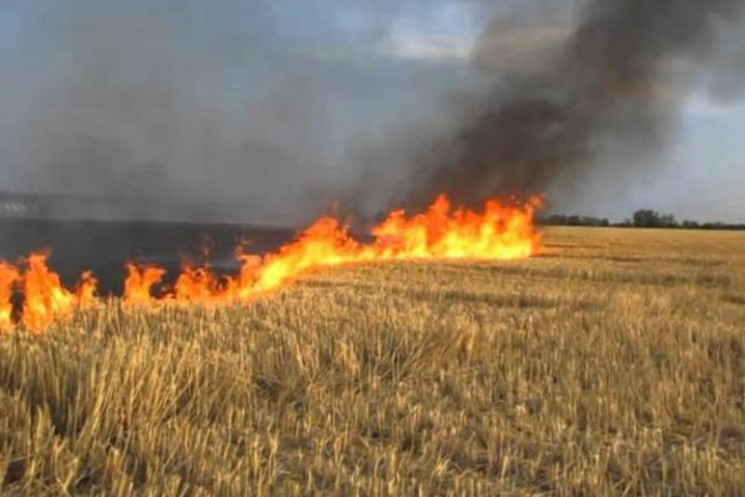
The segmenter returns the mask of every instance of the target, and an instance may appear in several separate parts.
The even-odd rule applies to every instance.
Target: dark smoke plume
[[[709,73],[712,94],[726,98],[740,89],[731,82],[743,80],[741,66],[722,67],[715,56],[721,46],[740,47],[745,36],[741,23],[742,0],[591,0],[584,5],[579,21],[565,34],[547,33],[549,48],[540,52],[526,51],[527,56],[502,63],[502,46],[492,42],[506,26],[496,21],[484,35],[473,57],[481,68],[491,72],[495,83],[485,96],[470,98],[459,110],[465,123],[434,145],[418,160],[404,203],[417,206],[430,201],[433,196],[444,191],[460,203],[471,204],[493,195],[542,192],[561,182],[576,186],[586,174],[600,165],[622,175],[629,174],[647,157],[663,146],[693,85]]]

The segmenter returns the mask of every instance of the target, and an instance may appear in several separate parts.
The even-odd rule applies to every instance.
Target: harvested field
[[[55,325],[42,338],[19,332],[0,334],[0,492],[4,495],[664,495],[745,495],[745,260],[745,235],[734,233],[553,228],[546,232],[544,252],[528,261],[371,264],[320,271],[246,307],[212,308],[165,307],[156,312],[122,307],[118,300]]]

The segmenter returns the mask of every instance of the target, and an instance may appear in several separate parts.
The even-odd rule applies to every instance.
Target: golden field
[[[42,338],[21,332],[0,334],[0,495],[745,495],[745,235],[733,233],[552,228],[545,232],[546,247],[540,257],[516,262],[397,263],[346,267],[314,273],[279,293],[242,308],[165,308],[157,312],[123,309],[116,300],[54,326]]]

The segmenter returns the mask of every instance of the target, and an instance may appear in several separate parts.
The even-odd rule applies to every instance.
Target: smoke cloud
[[[321,46],[313,47],[314,33],[303,33],[308,23],[324,30],[322,20],[299,14],[283,15],[281,4],[259,0],[225,0],[209,2],[175,0],[112,2],[93,0],[40,0],[18,3],[17,41],[10,67],[1,67],[0,88],[7,97],[0,105],[0,128],[5,131],[0,156],[2,190],[116,198],[114,218],[159,218],[159,205],[169,203],[212,206],[218,219],[298,224],[325,206],[315,205],[318,193],[338,181],[340,157],[360,127],[381,121],[379,102],[387,97],[384,84],[406,76],[375,69]]]
[[[0,167],[1,189],[45,193],[103,196],[118,199],[112,218],[157,218],[158,202],[211,206],[217,219],[290,223],[304,222],[335,201],[361,217],[391,205],[420,206],[444,191],[462,204],[473,204],[493,195],[542,192],[558,188],[570,190],[599,170],[623,178],[641,171],[647,159],[664,146],[693,87],[705,86],[710,100],[722,103],[743,94],[742,0],[580,0],[495,3],[476,0],[428,0],[361,2],[326,0],[324,14],[303,2],[165,0],[116,2],[93,0],[12,0],[20,7],[11,56],[0,60]],[[492,18],[468,57],[470,44],[438,35],[435,45],[407,32],[409,20],[432,14],[434,23],[455,23],[464,5],[479,10],[479,18]],[[280,11],[291,4],[296,12],[289,17]],[[7,25],[0,7],[0,36]],[[325,30],[326,45],[314,30]],[[337,19],[327,19],[329,11],[341,13]]]
[[[515,29],[514,20],[499,18],[484,32],[474,53],[474,63],[492,81],[487,91],[464,96],[450,132],[439,136],[416,161],[402,202],[412,205],[423,204],[442,191],[461,203],[474,204],[489,196],[541,192],[557,188],[578,188],[584,178],[601,170],[620,178],[642,173],[648,158],[664,146],[693,87],[705,80],[712,95],[725,100],[740,94],[744,64],[733,55],[744,45],[745,33],[741,28],[742,0],[591,0],[582,4],[575,23],[523,30]]]

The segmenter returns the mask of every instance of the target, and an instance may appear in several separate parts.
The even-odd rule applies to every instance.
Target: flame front
[[[299,235],[296,240],[263,257],[238,253],[241,269],[238,275],[220,277],[208,266],[196,267],[190,264],[184,265],[171,290],[158,296],[154,291],[167,272],[158,266],[138,266],[133,263],[127,264],[123,296],[126,305],[149,306],[164,302],[214,304],[244,302],[256,296],[276,290],[291,282],[299,275],[313,269],[362,262],[420,259],[514,260],[530,257],[540,246],[540,236],[535,229],[534,214],[543,202],[537,196],[523,205],[511,206],[492,200],[486,202],[482,213],[462,208],[452,209],[450,201],[443,194],[425,212],[410,217],[402,210],[393,211],[381,224],[372,229],[373,242],[365,244],[352,237],[346,227],[333,217],[323,217]],[[40,333],[54,320],[65,316],[75,308],[93,305],[98,302],[95,276],[89,272],[84,272],[74,293],[63,286],[58,275],[47,267],[47,254],[35,253],[27,258],[25,272],[0,260],[0,328],[12,325],[13,315],[12,297],[15,287],[21,282],[24,299],[22,322],[31,332]]]

